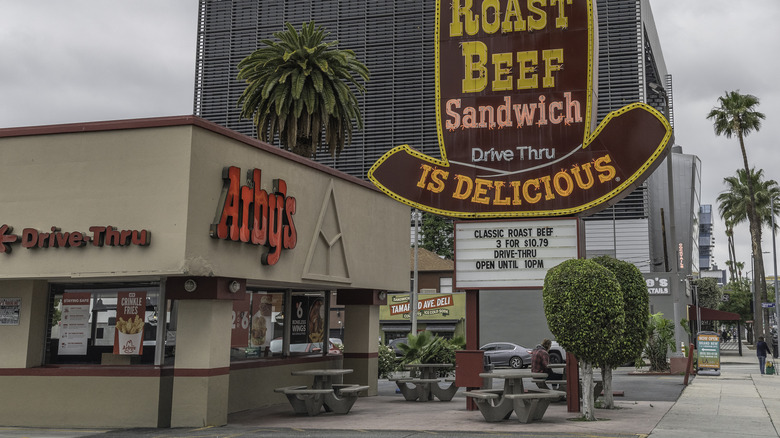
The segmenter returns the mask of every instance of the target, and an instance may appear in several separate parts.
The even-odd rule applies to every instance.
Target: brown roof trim
[[[373,184],[314,161],[229,129],[199,117],[190,115],[186,116],[175,116],[118,120],[49,125],[7,128],[0,128],[0,138],[90,132],[180,126],[193,125],[217,133],[269,153],[277,155],[300,164],[369,189],[379,191]]]

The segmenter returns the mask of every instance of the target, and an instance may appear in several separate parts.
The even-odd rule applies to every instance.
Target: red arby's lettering
[[[261,188],[261,169],[250,169],[247,173],[247,185],[242,186],[240,180],[240,168],[233,166],[223,169],[223,204],[218,206],[217,215],[219,222],[211,225],[210,234],[212,238],[236,241],[269,247],[269,251],[261,256],[261,262],[265,265],[274,265],[279,261],[282,249],[290,249],[295,247],[297,242],[297,234],[293,218],[296,211],[296,198],[287,196],[287,183],[282,179],[274,179],[272,194]]]

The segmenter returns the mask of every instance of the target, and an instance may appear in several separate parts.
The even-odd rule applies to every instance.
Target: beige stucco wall
[[[192,272],[214,272],[222,276],[236,276],[248,278],[250,283],[308,285],[328,285],[335,288],[367,288],[397,290],[408,290],[408,268],[404,262],[408,258],[409,208],[374,190],[300,164],[206,130],[196,128],[193,134],[192,174],[199,177],[192,179],[190,186],[189,222],[194,225],[188,229],[187,262]],[[294,249],[284,250],[277,265],[265,266],[260,263],[261,255],[267,251],[265,247],[231,241],[206,238],[209,224],[217,212],[222,186],[222,169],[227,166],[239,166],[243,177],[249,169],[256,168],[262,171],[262,188],[271,193],[273,179],[282,178],[288,183],[288,196],[296,197],[297,207],[294,220],[298,234],[298,243]],[[342,233],[345,258],[338,243],[328,254],[318,227],[324,230],[327,239],[335,239],[338,233]],[[330,279],[326,275],[326,264],[330,266]]]
[[[0,280],[0,297],[9,298],[21,298],[21,305],[18,325],[10,325],[0,326],[0,368],[23,368],[42,365],[43,361],[43,351],[46,332],[46,326],[45,321],[48,286],[45,281],[24,281]]]
[[[11,254],[1,254],[0,278],[98,278],[164,274],[180,272],[184,248],[188,186],[191,126],[0,138],[0,159],[4,164],[0,177],[0,203],[3,207],[2,223],[13,227],[13,234],[21,234],[24,227],[48,233],[54,225],[64,232],[78,231],[87,232],[90,226],[113,226],[119,229],[148,229],[153,233],[150,247],[99,247],[27,249],[16,243]]]
[[[153,235],[149,247],[137,246],[27,249],[16,243],[12,254],[1,254],[0,279],[27,278],[70,279],[110,279],[156,278],[167,275],[208,275],[247,278],[251,284],[303,287],[354,288],[408,290],[408,228],[409,208],[356,180],[318,165],[308,166],[311,161],[271,148],[263,149],[256,141],[240,136],[235,139],[198,125],[175,126],[11,137],[0,136],[0,156],[5,168],[0,174],[0,187],[13,187],[0,192],[0,205],[4,205],[2,223],[14,227],[13,234],[20,234],[25,227],[48,233],[53,225],[65,232],[76,231],[87,232],[90,226],[113,226],[119,229],[148,229]],[[273,266],[262,266],[259,260],[266,247],[209,238],[209,229],[217,212],[222,186],[222,169],[228,166],[239,166],[243,176],[251,167],[262,170],[262,188],[271,192],[273,179],[280,178],[288,183],[288,195],[297,198],[297,209],[294,220],[298,234],[297,247],[283,251],[279,263]]]
[[[157,427],[160,389],[160,377],[107,377],[35,376],[0,376],[0,387],[4,396],[0,398],[0,423],[4,426],[67,427],[106,427],[119,428],[142,427]]]

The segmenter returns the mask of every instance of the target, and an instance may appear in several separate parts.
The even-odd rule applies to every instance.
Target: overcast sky
[[[40,1],[0,0],[0,128],[135,118],[192,114],[197,12],[197,0],[50,0]],[[715,136],[711,122],[705,117],[726,91],[737,90],[757,96],[761,101],[759,109],[767,116],[762,129],[746,138],[750,164],[764,169],[766,177],[779,181],[780,109],[780,0],[754,0],[743,2],[728,0],[650,0],[667,68],[673,76],[675,135],[684,152],[699,156],[702,162],[702,203],[716,205],[715,197],[724,189],[723,178],[732,174],[743,164],[737,141]],[[718,216],[715,228],[716,262],[723,269],[727,258],[726,240],[723,225]],[[736,231],[739,258],[749,266],[750,249],[748,228],[744,225]],[[772,254],[765,254],[767,274],[773,274]],[[771,235],[766,231],[763,250],[771,252]]]

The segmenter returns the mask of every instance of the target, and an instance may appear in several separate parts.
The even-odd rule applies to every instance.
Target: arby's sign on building
[[[414,149],[414,145],[398,145],[381,157],[369,171],[370,181],[394,199],[423,210],[447,216],[465,218],[532,217],[584,215],[616,202],[644,179],[664,158],[673,131],[663,115],[644,103],[632,103],[608,115],[596,127],[595,70],[597,48],[595,6],[591,0],[438,0],[436,22],[436,110],[440,157],[427,156]]]

